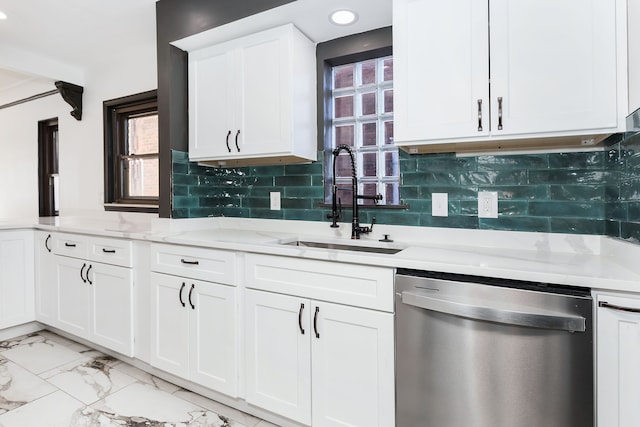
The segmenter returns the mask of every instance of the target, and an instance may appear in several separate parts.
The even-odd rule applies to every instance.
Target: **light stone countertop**
[[[440,272],[571,285],[604,290],[640,292],[640,245],[602,236],[561,234],[375,225],[373,233],[363,236],[362,240],[350,240],[350,224],[343,224],[337,229],[330,228],[328,223],[316,222],[230,218],[209,218],[182,220],[159,219],[135,220],[120,218],[107,220],[84,217],[58,217],[27,221],[0,221],[0,229],[34,228],[41,230],[78,233],[138,240],[286,256],[337,262],[434,271]],[[307,240],[343,244],[403,248],[394,255],[343,250],[302,247],[280,244],[294,240]],[[394,243],[378,242],[384,234],[389,234]]]

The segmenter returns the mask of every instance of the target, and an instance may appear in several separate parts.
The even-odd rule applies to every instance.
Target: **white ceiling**
[[[54,80],[63,80],[82,85],[85,70],[107,64],[115,54],[135,54],[136,50],[155,46],[156,35],[155,18],[155,0],[0,0],[0,10],[8,16],[8,20],[0,20],[0,101],[9,93],[15,93],[19,87],[35,83],[52,85]],[[293,22],[315,42],[319,42],[350,34],[391,25],[391,0],[299,0],[264,13],[258,18],[252,17],[247,23],[253,31],[286,21]],[[354,10],[360,15],[355,25],[339,27],[329,23],[328,16],[331,11],[345,7]]]

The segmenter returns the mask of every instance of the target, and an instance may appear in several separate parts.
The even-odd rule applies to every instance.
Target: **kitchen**
[[[636,271],[633,262],[636,245],[622,240],[637,240],[638,233],[634,215],[634,146],[638,141],[618,131],[605,146],[575,150],[567,140],[560,145],[494,154],[491,145],[506,138],[488,139],[480,151],[463,154],[399,154],[402,177],[401,195],[409,209],[361,209],[360,223],[369,225],[376,216],[373,232],[362,238],[370,247],[388,244],[376,242],[386,234],[405,250],[393,257],[333,250],[308,250],[269,244],[275,240],[309,236],[316,240],[349,239],[351,211],[345,206],[339,230],[331,229],[325,215],[332,210],[326,205],[316,208],[322,201],[322,165],[303,165],[240,167],[241,175],[225,177],[236,189],[245,190],[241,181],[249,175],[257,183],[267,174],[274,176],[270,186],[284,195],[278,220],[267,220],[275,215],[258,200],[255,206],[242,206],[243,198],[232,195],[229,206],[199,211],[192,202],[171,193],[171,181],[183,183],[193,195],[206,176],[220,172],[188,161],[184,101],[176,90],[184,81],[167,71],[180,72],[174,61],[184,61],[168,43],[187,38],[222,23],[242,18],[249,5],[229,6],[220,18],[202,2],[189,2],[195,9],[179,6],[179,2],[163,0],[158,3],[158,46],[156,59],[155,18],[145,30],[143,47],[134,43],[112,62],[98,64],[83,75],[61,67],[59,75],[84,86],[84,115],[80,122],[69,115],[69,106],[57,95],[0,111],[0,123],[8,136],[0,142],[12,156],[3,156],[0,175],[7,184],[0,191],[7,203],[0,205],[0,217],[12,226],[37,224],[37,122],[57,115],[60,122],[60,213],[58,223],[42,223],[39,231],[66,232],[88,235],[96,228],[103,237],[132,237],[134,257],[149,250],[142,240],[200,247],[207,236],[216,249],[234,252],[236,269],[214,280],[209,276],[191,277],[160,263],[150,269],[155,274],[243,285],[264,291],[259,278],[250,279],[247,268],[267,261],[245,256],[263,244],[267,254],[321,261],[342,261],[341,267],[375,264],[387,268],[397,267],[526,281],[545,282],[614,291],[636,292]],[[102,101],[150,90],[157,86],[160,116],[160,170],[174,173],[161,173],[161,182],[160,219],[144,214],[104,212]],[[328,293],[309,294],[293,288],[286,292],[272,288],[266,290],[370,309],[386,314],[393,312],[393,302],[365,302],[365,295],[352,302]],[[478,218],[478,196],[480,192],[499,191],[499,218]],[[630,77],[639,75],[630,71],[629,92],[634,108],[618,97],[615,127],[639,106]],[[431,216],[430,193],[448,193],[448,217]],[[392,4],[388,2],[385,19],[370,28],[352,29],[343,34],[390,26]],[[617,66],[615,82],[626,81],[626,67]],[[64,234],[46,244],[70,243]],[[204,186],[198,190],[208,195],[222,189]],[[284,423],[296,417],[268,418],[269,412],[262,417]],[[349,277],[368,277],[367,272],[355,270]],[[180,283],[175,291],[188,300],[189,288],[180,291]],[[77,257],[89,263],[98,261],[88,254]],[[296,197],[287,184],[305,190]],[[191,11],[197,10],[199,20],[188,21]],[[427,145],[413,145],[417,153],[422,153]],[[66,249],[50,246],[59,257]],[[101,249],[114,250],[112,240]],[[156,4],[148,4],[147,12],[152,14]],[[132,262],[124,260],[120,267],[129,268]],[[300,329],[313,329],[311,320]],[[313,271],[313,263],[305,267],[301,271]],[[241,386],[237,395],[249,395]],[[361,23],[365,21],[365,12],[359,11]],[[498,117],[487,110],[483,117]],[[178,97],[178,105],[166,101]],[[300,409],[306,415],[316,409]],[[185,221],[163,219],[171,216]],[[630,12],[636,3],[629,1]],[[219,218],[194,218],[213,215]],[[267,199],[268,193],[255,199]]]

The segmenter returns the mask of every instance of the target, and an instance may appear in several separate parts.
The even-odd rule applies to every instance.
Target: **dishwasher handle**
[[[430,310],[471,319],[487,321],[510,325],[547,329],[562,330],[572,332],[584,332],[586,328],[586,319],[581,316],[559,313],[553,313],[541,311],[537,312],[529,307],[522,307],[522,309],[507,309],[482,305],[474,305],[437,298],[414,292],[406,292],[402,294],[402,303]]]

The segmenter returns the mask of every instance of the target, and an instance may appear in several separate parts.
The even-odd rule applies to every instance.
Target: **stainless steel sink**
[[[333,243],[313,241],[295,240],[293,241],[285,242],[281,242],[281,244],[286,245],[302,247],[321,248],[323,249],[340,250],[386,254],[395,254],[403,250],[403,248],[368,246],[354,245]]]

